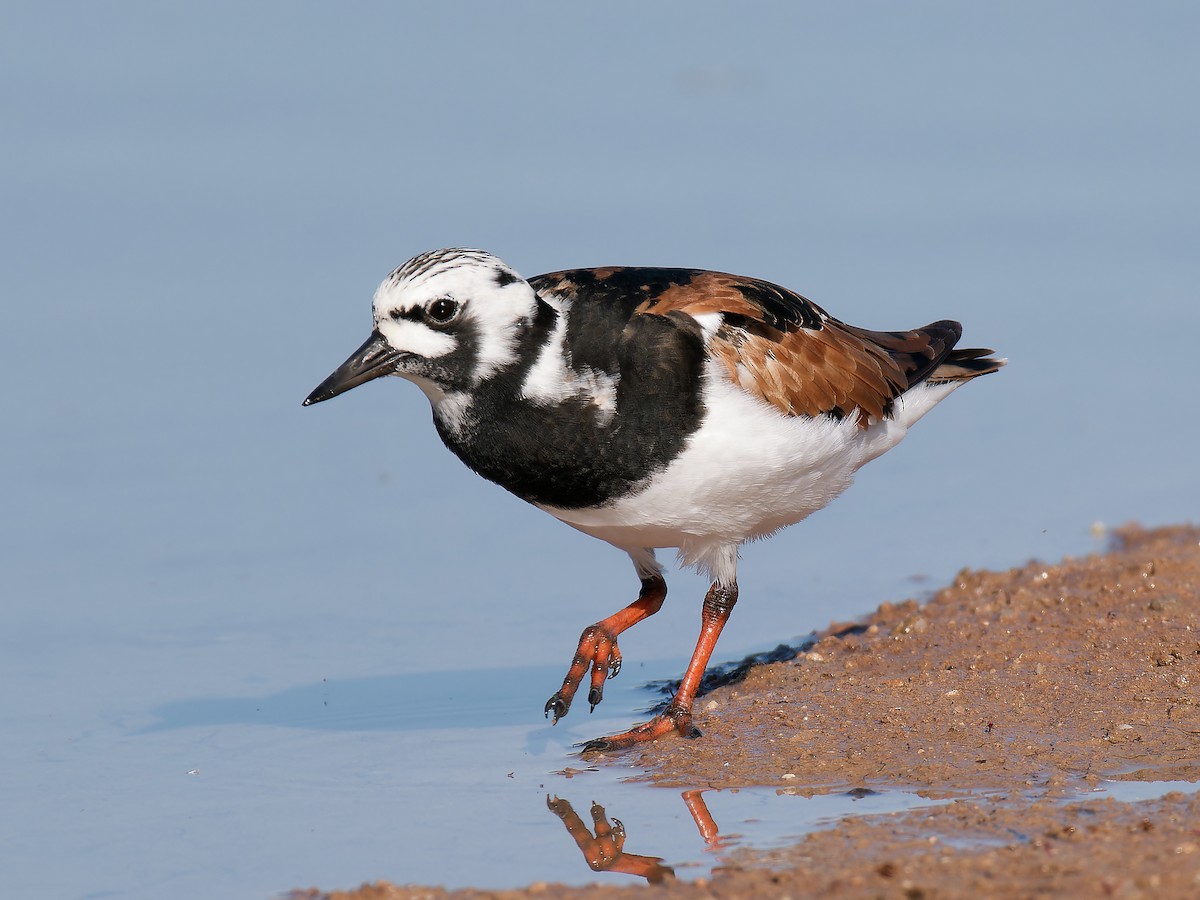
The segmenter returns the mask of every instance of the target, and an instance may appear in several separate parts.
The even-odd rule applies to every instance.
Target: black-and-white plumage
[[[564,685],[545,706],[556,720],[566,713],[583,676],[591,669],[591,706],[602,699],[603,682],[620,668],[617,634],[659,609],[667,591],[655,548],[676,548],[683,562],[707,572],[714,582],[705,601],[701,639],[679,692],[667,712],[626,733],[589,743],[588,749],[619,748],[675,730],[692,735],[691,703],[713,646],[736,597],[737,547],[770,534],[822,508],[849,485],[856,470],[898,443],[912,424],[961,384],[1004,364],[984,350],[954,350],[962,329],[946,320],[906,332],[875,332],[846,325],[798,294],[764,281],[702,270],[619,267],[569,270],[526,279],[485,251],[456,249],[420,254],[390,274],[374,296],[374,329],[369,340],[309,396],[304,405],[322,401],[379,376],[396,374],[416,383],[431,401],[436,428],[446,445],[473,470],[578,529],[627,551],[643,583],[636,602],[585,631]]]

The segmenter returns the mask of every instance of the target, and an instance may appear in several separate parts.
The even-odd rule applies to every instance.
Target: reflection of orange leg
[[[646,878],[649,883],[656,884],[674,876],[673,869],[662,865],[662,858],[623,853],[626,835],[624,827],[619,819],[614,818],[610,826],[604,808],[594,802],[591,809],[595,832],[594,836],[568,802],[560,799],[547,797],[547,805],[563,822],[569,834],[575,841],[590,868],[595,871],[612,871]]]
[[[706,595],[702,610],[702,628],[696,647],[678,690],[667,709],[647,722],[636,726],[623,733],[590,741],[583,745],[582,752],[623,750],[640,743],[657,739],[673,731],[690,738],[699,737],[701,732],[692,724],[692,706],[703,675],[717,641],[737,600],[738,592],[736,582],[727,587],[714,583]]]
[[[720,840],[718,828],[702,796],[704,790],[694,789],[682,792],[682,797],[705,843],[714,847]]]
[[[552,714],[554,723],[567,714],[585,672],[591,667],[590,687],[588,701],[592,709],[603,699],[604,679],[617,676],[621,666],[621,655],[617,645],[617,636],[634,625],[657,612],[664,602],[667,590],[665,580],[658,574],[643,579],[638,599],[617,613],[585,629],[581,637],[573,661],[560,689],[546,702],[545,711],[547,718]]]

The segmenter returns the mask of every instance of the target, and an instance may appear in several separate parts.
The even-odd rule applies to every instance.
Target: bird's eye
[[[435,321],[439,323],[445,323],[454,318],[457,313],[460,305],[452,299],[448,298],[439,298],[431,303],[428,308],[428,315]]]

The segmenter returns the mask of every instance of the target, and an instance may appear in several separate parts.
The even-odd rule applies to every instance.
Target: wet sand
[[[849,818],[781,852],[733,851],[710,879],[685,883],[620,850],[620,837],[602,813],[555,808],[584,851],[619,871],[641,871],[661,897],[867,897],[1200,896],[1200,797],[1175,793],[1150,801],[1086,800],[1087,791],[1101,780],[1200,781],[1200,529],[1180,526],[1147,531],[1130,525],[1114,535],[1111,553],[1052,564],[1033,563],[1001,573],[964,571],[927,602],[886,603],[863,621],[830,626],[811,648],[790,662],[758,666],[739,684],[715,690],[696,704],[703,740],[671,739],[621,756],[591,755],[588,764],[637,764],[654,783],[701,789],[686,796],[698,827],[717,837],[701,790],[765,785],[795,793],[904,788],[953,803],[903,814]],[[403,898],[615,898],[645,894],[645,885],[584,887],[538,884],[517,891],[459,891],[379,884],[348,892],[302,891],[293,896],[337,900],[399,900]]]

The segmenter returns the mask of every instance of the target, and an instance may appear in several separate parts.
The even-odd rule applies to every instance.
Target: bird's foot
[[[579,746],[583,755],[592,752],[613,752],[626,750],[638,744],[656,740],[673,731],[688,739],[701,737],[701,733],[693,723],[690,709],[672,704],[666,710],[647,722],[637,725],[622,733],[589,741]]]
[[[615,677],[621,669],[621,655],[617,645],[616,635],[602,624],[598,623],[587,627],[582,633],[575,656],[561,688],[546,703],[544,709],[546,717],[553,715],[553,724],[566,715],[585,672],[591,669],[588,701],[592,711],[602,700],[605,679]]]

